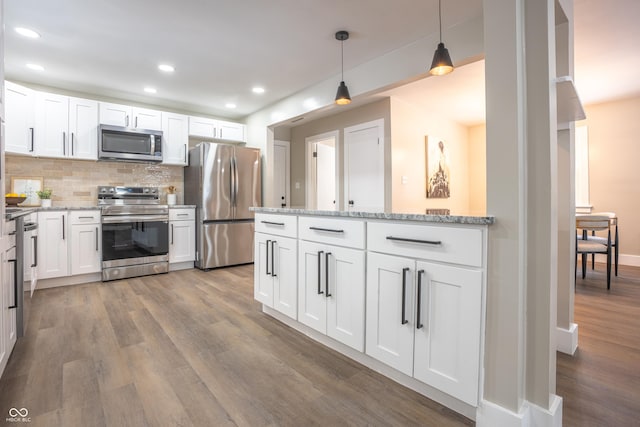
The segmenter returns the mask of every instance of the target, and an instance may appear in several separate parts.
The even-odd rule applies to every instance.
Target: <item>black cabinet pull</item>
[[[320,295],[325,293],[321,290],[321,266],[322,254],[324,254],[324,251],[319,251],[318,254],[318,271],[317,290],[317,294]]]
[[[266,243],[265,247],[266,251],[266,256],[265,265],[266,273],[267,275],[271,275],[270,271],[269,270],[269,248],[271,241],[272,240],[267,240]]]
[[[95,247],[96,253],[99,249],[98,246],[99,234],[98,227],[96,227],[95,230],[96,236],[95,243]]]
[[[8,309],[9,309],[17,308],[18,292],[17,273],[17,259],[11,259],[6,262],[13,263],[14,265],[13,269],[14,273],[14,301],[13,305],[9,306]]]
[[[309,227],[310,230],[320,231],[336,233],[344,233],[344,230],[330,229],[326,228],[314,227]]]
[[[325,295],[327,298],[331,296],[332,296],[329,291],[329,257],[331,254],[329,251],[325,256],[325,291],[326,291]]]
[[[261,223],[270,225],[281,226],[285,226],[285,223],[281,223],[268,221],[261,221]]]
[[[174,243],[174,224],[171,224],[171,245],[175,244]]]
[[[422,286],[422,276],[423,276],[425,272],[424,270],[420,270],[416,273],[418,274],[417,291],[417,308],[416,325],[416,329],[420,329],[424,326],[421,322],[421,308]]]
[[[33,267],[37,267],[38,263],[37,252],[38,254],[38,244],[37,235],[31,236],[32,239],[34,239],[34,263],[30,266]]]
[[[276,273],[275,272],[274,262],[275,254],[275,247],[276,241],[271,241],[271,273],[272,277],[277,277]]]
[[[62,215],[62,240],[65,240],[65,215]]]
[[[34,150],[34,129],[32,126],[30,129],[29,127],[30,133],[31,141],[29,152],[33,152]]]
[[[405,242],[416,243],[432,245],[440,245],[443,243],[440,241],[434,241],[422,240],[406,238],[395,237],[393,236],[387,236],[386,239],[388,240]]]
[[[406,277],[406,273],[411,269],[407,268],[403,268],[402,275],[402,299],[401,320],[401,324],[403,325],[408,323],[408,320],[406,318],[406,284],[407,286]]]

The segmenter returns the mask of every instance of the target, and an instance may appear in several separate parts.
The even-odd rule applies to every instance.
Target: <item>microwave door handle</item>
[[[155,148],[156,144],[155,139],[155,135],[152,135],[150,136],[151,140],[151,146],[150,155],[153,156],[155,152]]]

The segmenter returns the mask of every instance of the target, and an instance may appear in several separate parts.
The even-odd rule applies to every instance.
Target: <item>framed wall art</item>
[[[426,198],[450,198],[450,170],[449,157],[447,143],[441,138],[430,136],[425,136],[426,174]]]
[[[40,200],[36,192],[43,189],[43,177],[11,177],[11,193],[25,194],[27,198],[20,206],[40,206]]]

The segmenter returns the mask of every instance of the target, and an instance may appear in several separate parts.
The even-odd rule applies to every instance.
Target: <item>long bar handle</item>
[[[269,248],[271,241],[272,240],[267,240],[266,243],[265,247],[266,249],[266,256],[265,265],[266,273],[267,275],[271,275],[271,273],[269,270]]]
[[[325,295],[327,298],[333,295],[329,293],[329,258],[332,254],[328,251],[325,255]]]
[[[29,128],[30,132],[31,142],[29,152],[33,152],[34,150],[34,128],[32,127]]]
[[[421,309],[422,287],[422,278],[425,272],[424,270],[420,270],[416,273],[418,274],[417,291],[417,308],[416,325],[416,329],[420,329],[424,326],[421,322]]]
[[[37,235],[34,235],[30,237],[33,239],[34,239],[34,263],[30,266],[33,267],[37,267],[38,263],[38,257],[37,259],[38,250],[38,242]]]
[[[405,242],[416,243],[431,245],[437,246],[442,244],[442,242],[440,241],[434,241],[424,240],[405,238],[391,236],[387,236],[386,239],[388,240]]]
[[[71,156],[74,156],[74,145],[75,139],[74,132],[71,132]]]
[[[171,245],[175,244],[174,243],[174,224],[171,224]]]
[[[401,324],[403,325],[408,323],[408,320],[406,318],[406,288],[407,284],[406,277],[406,273],[411,269],[409,268],[403,268],[402,275],[402,299],[401,320]]]
[[[271,242],[271,273],[272,277],[277,277],[276,273],[275,272],[274,262],[275,256],[275,246],[277,242],[274,240],[272,241]]]
[[[62,215],[62,239],[65,240],[65,234],[66,236],[65,229],[65,215]]]
[[[7,261],[14,264],[14,269],[13,267],[14,273],[14,301],[13,305],[9,306],[8,309],[18,308],[17,307],[18,293],[17,272],[17,259],[11,259]]]
[[[99,237],[99,234],[98,227],[96,227],[95,230],[96,236],[95,243],[95,247],[96,253],[99,249],[98,244]]]
[[[332,229],[317,227],[309,227],[310,230],[320,231],[336,233],[344,233],[344,230]]]
[[[63,155],[67,156],[66,155],[66,132],[63,131],[62,134],[63,132]]]
[[[285,226],[285,223],[281,223],[268,221],[261,221],[261,223],[270,225],[281,226]]]
[[[324,253],[324,251],[318,251],[318,267],[317,272],[318,270],[317,290],[317,294],[320,295],[325,293],[321,290],[321,268],[322,256]]]

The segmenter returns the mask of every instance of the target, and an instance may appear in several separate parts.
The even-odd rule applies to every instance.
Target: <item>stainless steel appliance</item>
[[[135,162],[148,162],[157,163],[162,162],[162,139],[163,135],[162,131],[150,130],[107,125],[100,125],[99,130],[98,155],[100,160],[115,160]]]
[[[196,268],[205,269],[253,262],[254,215],[248,207],[261,206],[261,166],[260,151],[256,149],[216,143],[201,143],[189,151],[189,166],[184,169],[185,193],[185,204],[196,204]]]
[[[159,190],[154,187],[117,187],[99,186],[98,191],[98,203],[101,207],[102,231],[102,280],[106,281],[138,276],[168,272],[168,254],[169,244],[168,231],[169,213],[168,206],[159,204]]]

